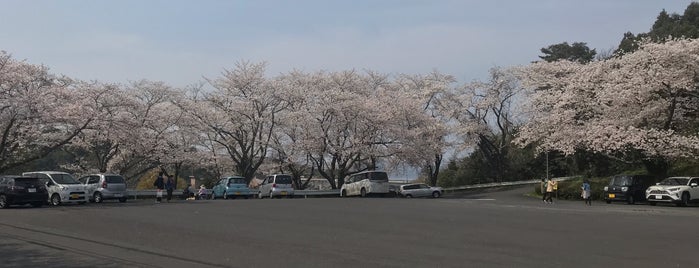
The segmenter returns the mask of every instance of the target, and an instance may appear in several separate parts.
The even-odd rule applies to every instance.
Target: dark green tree
[[[626,53],[632,52],[638,49],[638,42],[645,38],[649,38],[654,42],[663,42],[671,38],[677,38],[681,37],[690,38],[699,38],[699,3],[693,2],[688,5],[682,16],[676,13],[668,14],[664,9],[660,12],[648,33],[644,33],[634,34],[630,32],[625,33],[614,55],[622,55]]]
[[[587,63],[593,60],[596,54],[595,49],[590,49],[585,42],[576,42],[570,45],[566,42],[557,44],[551,45],[545,48],[541,48],[541,52],[545,55],[539,57],[547,62],[551,62],[560,60],[564,60],[575,61],[582,63]]]

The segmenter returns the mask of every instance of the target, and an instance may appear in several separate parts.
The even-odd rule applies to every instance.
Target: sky
[[[527,64],[538,59],[542,47],[563,42],[584,42],[598,51],[608,51],[617,47],[624,33],[648,32],[660,11],[682,14],[691,1],[687,0],[459,0],[290,0],[286,1],[268,0],[237,1],[233,0],[62,0],[0,0],[0,49],[10,53],[16,59],[48,66],[52,72],[83,80],[94,80],[113,83],[126,83],[143,79],[162,81],[176,87],[184,87],[209,78],[217,78],[226,69],[233,69],[238,61],[267,62],[267,75],[274,76],[294,70],[311,71],[371,70],[389,74],[425,74],[434,70],[454,76],[460,83],[487,79],[488,69]]]

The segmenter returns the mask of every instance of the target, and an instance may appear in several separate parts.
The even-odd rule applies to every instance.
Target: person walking
[[[591,204],[591,187],[588,180],[586,179],[584,179],[584,180],[581,187],[582,191],[581,196],[585,202],[586,205],[590,206]]]
[[[160,172],[158,176],[153,184],[156,188],[156,203],[160,203],[162,201],[163,191],[165,184],[163,176],[163,172]]]
[[[169,175],[167,180],[165,184],[165,188],[167,195],[167,202],[170,202],[172,198],[172,196],[175,186],[174,176],[173,175]]]
[[[540,187],[540,191],[542,194],[542,201],[543,203],[547,203],[547,195],[546,190],[547,186],[547,182],[546,178],[542,178],[541,180]]]
[[[555,180],[551,179],[550,179],[547,184],[546,191],[546,203],[550,203],[549,204],[553,203],[552,198],[554,189],[557,189],[557,183]]]

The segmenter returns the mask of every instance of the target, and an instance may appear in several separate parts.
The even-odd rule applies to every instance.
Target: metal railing
[[[499,182],[479,184],[461,186],[444,188],[444,192],[451,192],[471,190],[489,188],[524,185],[540,183],[540,180],[524,180],[526,181],[503,182]],[[339,197],[340,191],[339,189],[333,189],[329,190],[294,190],[294,196],[306,198],[311,197],[320,197],[324,196],[331,197]],[[154,189],[141,190],[129,189],[127,192],[128,196],[133,199],[146,198],[154,198],[156,195],[156,190]],[[178,197],[182,197],[183,189],[177,189],[173,191],[173,196]],[[558,181],[563,181],[579,177],[561,177],[552,179]],[[211,194],[211,189],[207,189],[207,194]]]

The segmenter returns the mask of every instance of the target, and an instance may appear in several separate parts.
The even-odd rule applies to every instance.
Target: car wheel
[[[627,199],[627,204],[634,204],[635,202],[634,196],[633,195],[629,195]]]
[[[651,201],[650,200],[649,205],[654,206],[658,205],[657,204],[657,202],[653,202]]]
[[[120,197],[119,202],[124,203],[127,201],[127,198],[123,198],[125,197],[121,198]]]
[[[607,204],[611,204],[613,202],[610,200],[605,200]]]
[[[9,202],[8,204],[7,197],[4,195],[0,195],[0,208],[8,208],[9,206]]]
[[[432,197],[435,198],[439,198],[441,194],[439,193],[441,192],[435,191],[432,193]]]
[[[273,192],[271,190],[269,193],[269,198],[272,199],[274,198]]]
[[[681,203],[677,204],[680,206],[688,206],[689,204],[690,197],[689,193],[685,192],[682,195],[681,199]]]
[[[258,198],[259,199],[263,199],[263,196],[261,192],[258,192],[258,196],[257,194]]]
[[[43,206],[43,202],[33,202],[35,203],[31,203],[31,206],[35,208],[39,208]]]
[[[101,203],[103,202],[103,198],[101,193],[99,192],[95,192],[93,198],[95,203]]]
[[[50,203],[51,205],[56,206],[60,205],[61,203],[60,195],[56,193],[55,193],[51,196]]]
[[[412,198],[412,195],[411,194],[407,194],[406,196],[405,194],[405,198]]]
[[[223,199],[228,199],[227,192],[224,192],[223,195]]]
[[[362,197],[366,197],[367,195],[365,187],[364,189],[363,187],[360,191],[360,196]]]

